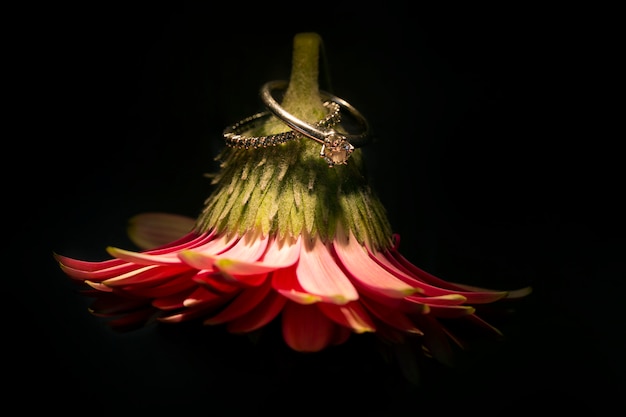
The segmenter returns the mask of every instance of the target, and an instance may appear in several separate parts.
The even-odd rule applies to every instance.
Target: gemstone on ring
[[[304,136],[322,144],[320,155],[327,162],[330,167],[341,164],[346,164],[351,154],[355,149],[363,146],[370,142],[372,138],[367,119],[355,108],[344,100],[327,92],[320,90],[320,98],[338,104],[341,110],[346,112],[360,127],[360,131],[340,134],[326,126],[320,126],[312,125],[298,118],[284,109],[271,94],[273,89],[285,89],[289,82],[282,80],[266,82],[261,88],[260,95],[267,109],[292,129]]]
[[[329,167],[333,167],[335,165],[346,164],[351,154],[355,148],[344,136],[334,131],[329,131],[325,139],[320,152],[320,156],[328,163]]]

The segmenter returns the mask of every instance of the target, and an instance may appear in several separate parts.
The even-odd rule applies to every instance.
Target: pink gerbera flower
[[[243,334],[257,331],[273,321],[280,320],[284,342],[295,351],[314,352],[345,342],[353,334],[374,333],[390,343],[398,344],[410,339],[418,341],[426,353],[446,362],[450,340],[462,344],[446,323],[452,322],[499,334],[479,313],[480,307],[528,294],[529,290],[507,291],[484,289],[447,282],[415,266],[399,252],[399,237],[392,233],[384,209],[362,174],[362,161],[357,149],[348,164],[330,168],[318,157],[319,149],[313,141],[299,140],[269,148],[251,149],[225,149],[221,156],[221,171],[212,177],[215,190],[196,219],[161,213],[138,214],[131,222],[130,236],[140,249],[135,251],[109,247],[110,260],[87,261],[54,254],[63,271],[86,288],[86,293],[96,298],[90,308],[95,315],[107,318],[110,325],[120,329],[131,329],[154,322],[175,323],[197,319],[207,325],[224,325],[229,332]],[[295,37],[292,76],[282,106],[302,118],[311,121],[320,119],[325,114],[317,89],[318,35],[300,34]],[[252,135],[277,133],[287,128],[272,117]]]

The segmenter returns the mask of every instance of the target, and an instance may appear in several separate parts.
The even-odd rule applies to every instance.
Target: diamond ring
[[[339,132],[333,129],[309,124],[297,118],[282,108],[272,95],[272,90],[279,89],[285,89],[288,84],[286,80],[269,81],[263,85],[260,91],[261,98],[269,111],[279,118],[291,128],[301,134],[322,144],[320,155],[331,166],[346,163],[354,149],[366,145],[371,140],[369,125],[364,116],[355,108],[344,100],[325,91],[320,91],[321,99],[337,104],[342,110],[346,110],[361,128],[358,134],[346,133]]]
[[[258,126],[266,118],[273,113],[265,111],[253,115],[241,120],[233,125],[227,127],[223,132],[223,136],[228,147],[248,149],[275,146],[303,136],[300,133],[292,130],[271,135],[254,137],[242,134]],[[340,122],[340,105],[331,101],[326,101],[322,104],[328,109],[328,114],[314,125],[316,128],[327,128]]]

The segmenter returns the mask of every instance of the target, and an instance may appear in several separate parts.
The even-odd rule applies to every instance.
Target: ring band
[[[278,117],[290,127],[301,134],[322,144],[320,155],[331,167],[338,164],[346,164],[354,149],[366,145],[370,139],[370,131],[368,122],[360,112],[346,101],[325,91],[320,91],[321,99],[338,104],[341,108],[347,110],[360,126],[362,131],[357,134],[344,134],[331,129],[323,129],[324,125],[319,127],[305,122],[297,118],[282,108],[271,94],[273,89],[285,89],[289,82],[282,80],[268,82],[263,85],[260,91],[261,98],[268,110]]]
[[[255,137],[242,135],[245,132],[259,125],[263,119],[273,114],[267,110],[248,117],[226,128],[222,133],[228,147],[247,149],[274,146],[296,139],[302,136],[299,132],[292,130],[271,135]],[[329,111],[327,115],[314,125],[318,128],[330,127],[340,122],[340,107],[337,103],[330,101],[325,101],[323,104]]]

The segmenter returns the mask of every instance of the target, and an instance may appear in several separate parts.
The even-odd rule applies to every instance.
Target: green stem
[[[307,32],[297,34],[294,38],[291,74],[287,88],[282,99],[281,106],[287,111],[302,120],[313,123],[325,116],[326,112],[319,94],[319,56],[322,43],[322,38],[316,33]],[[283,122],[274,117],[266,127],[271,129],[271,134],[286,130]]]
[[[299,33],[294,38],[294,44],[291,74],[288,87],[282,102],[282,105],[297,117],[307,120],[309,122],[314,122],[319,119],[315,114],[324,114],[325,111],[320,98],[318,85],[319,63],[319,54],[321,39],[319,35],[315,33]]]

